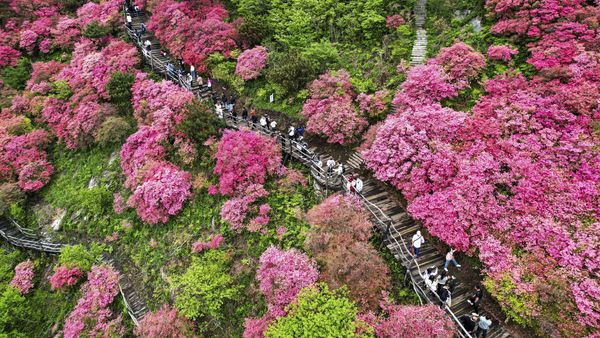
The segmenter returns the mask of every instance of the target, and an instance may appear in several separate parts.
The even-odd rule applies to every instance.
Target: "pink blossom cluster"
[[[401,15],[397,14],[394,15],[388,16],[386,19],[386,27],[390,29],[396,29],[407,22],[405,20]]]
[[[192,244],[192,252],[195,253],[199,253],[205,250],[216,249],[224,242],[224,237],[220,234],[216,234],[218,235],[212,236],[209,240],[202,242],[203,241],[198,241]]]
[[[145,174],[142,182],[134,189],[133,194],[127,201],[127,205],[136,209],[140,219],[151,224],[166,223],[171,215],[175,215],[182,209],[184,204],[191,196],[191,174],[168,162],[157,162]]]
[[[251,49],[246,50],[239,56],[237,61],[235,73],[240,76],[246,81],[254,79],[260,76],[260,72],[264,69],[267,64],[268,52],[266,48],[261,46],[258,46]]]
[[[510,46],[506,45],[493,45],[488,48],[487,54],[488,58],[493,60],[500,61],[509,62],[512,58],[512,56],[518,54],[518,50]]]
[[[186,338],[195,337],[194,332],[194,324],[190,320],[183,316],[178,314],[176,310],[168,305],[163,305],[158,311],[147,313],[134,330],[134,334],[138,337],[143,338],[162,338],[166,337],[175,338]]]
[[[235,230],[243,227],[249,213],[256,213],[256,206],[251,205],[261,198],[266,197],[268,193],[261,184],[251,184],[238,194],[225,202],[222,206],[220,215],[223,220],[230,224],[231,228]],[[266,214],[262,215],[259,214],[248,227],[248,230],[255,232],[261,230],[263,226],[267,224],[269,220],[268,216]]]
[[[147,78],[147,74],[139,72],[136,76],[136,81],[132,89],[132,101],[134,109],[134,115],[139,125],[144,125],[159,124],[162,128],[169,129],[183,120],[186,115],[186,106],[191,103],[194,97],[191,91],[186,90],[170,81],[164,80],[160,82],[156,82]]]
[[[168,151],[167,147],[175,147],[175,151],[186,161],[191,163],[196,154],[193,146],[186,135],[176,132],[174,127],[186,118],[186,106],[193,100],[193,95],[169,82],[165,81],[158,83],[148,79],[146,74],[138,73],[132,89],[133,93],[132,102],[134,106],[134,114],[140,126],[137,132],[129,137],[121,149],[121,165],[126,177],[125,186],[132,190],[133,194],[127,201],[128,206],[136,208],[139,217],[146,222],[154,224],[167,222],[170,216],[177,214],[182,209],[184,204],[191,196],[191,175],[176,166],[167,160]]]
[[[36,130],[17,136],[10,135],[10,130],[1,127],[5,127],[0,124],[0,178],[4,181],[12,181],[16,179],[20,188],[25,191],[30,192],[37,191],[47,184],[54,170],[53,166],[48,162],[45,150],[44,150],[49,143],[48,134],[43,130]],[[3,110],[3,114],[2,122],[10,122],[13,118],[20,119]]]
[[[286,306],[295,300],[300,290],[315,283],[319,276],[316,262],[303,253],[295,249],[281,250],[271,245],[260,257],[259,267],[255,276],[260,283],[259,288],[261,292],[265,297],[268,307],[267,312],[260,318],[247,318],[244,325],[245,329],[243,337],[258,337],[262,336],[268,325],[278,317],[286,315]]]
[[[597,25],[591,6],[582,1],[548,1],[525,5],[520,1],[489,0],[487,4],[501,20],[495,27],[496,33],[513,34],[535,40],[528,45],[532,56],[528,61],[541,71],[528,79],[512,70],[485,82],[485,92],[468,115],[441,107],[438,100],[456,95],[456,87],[451,77],[454,55],[410,70],[395,100],[398,112],[385,120],[365,156],[365,161],[379,179],[390,182],[402,190],[409,204],[408,211],[426,226],[430,233],[467,254],[478,254],[485,267],[488,288],[513,317],[540,327],[550,336],[583,336],[600,327],[600,313],[596,305],[600,302],[598,283],[594,279],[599,264],[598,243],[600,190],[597,184],[600,174],[599,139],[592,122],[599,117],[600,87],[597,41],[588,35]],[[477,72],[461,66],[457,75],[472,78]]]
[[[362,93],[357,96],[356,101],[358,102],[361,113],[367,116],[377,116],[383,114],[387,109],[388,102],[389,92],[385,90],[380,90],[373,94],[366,94]]]
[[[350,76],[345,70],[340,70],[335,73],[330,72],[323,74],[310,85],[310,97],[305,103],[302,110],[302,115],[308,119],[306,131],[326,137],[328,143],[337,143],[342,144],[350,142],[359,134],[363,131],[367,124],[367,121],[359,115],[353,103],[355,95],[350,82]]]
[[[16,60],[22,55],[19,51],[7,46],[0,45],[0,69],[1,67],[10,66],[15,66],[16,64]]]
[[[124,2],[117,0],[105,0],[98,3],[94,2],[88,2],[77,9],[77,15],[80,27],[84,29],[92,22],[94,21],[103,26],[115,26],[121,22],[121,17],[119,12]]]
[[[461,42],[457,42],[450,46],[441,49],[436,57],[430,60],[429,63],[437,64],[441,66],[449,77],[449,81],[459,90],[468,87],[470,81],[476,78],[480,72],[485,66],[485,57],[470,46]]]
[[[219,192],[223,195],[230,196],[234,196],[243,191],[249,186],[255,184],[264,184],[267,175],[277,174],[280,169],[282,160],[280,147],[273,139],[259,134],[249,130],[242,130],[238,131],[226,131],[219,142],[217,152],[215,156],[217,160],[213,172],[219,176]]]
[[[82,296],[78,301],[74,309],[69,315],[65,321],[63,331],[65,338],[72,338],[79,337],[85,330],[85,334],[91,336],[100,336],[123,335],[123,329],[120,315],[113,319],[114,315],[109,306],[119,293],[119,273],[111,267],[105,266],[93,266],[91,270],[88,274],[88,280],[82,287]]]
[[[76,284],[83,275],[82,271],[78,267],[70,268],[64,266],[60,266],[56,268],[53,274],[50,278],[50,284],[52,289],[54,290],[62,288],[65,286],[71,286]]]
[[[451,319],[439,307],[434,305],[420,306],[413,306],[393,305],[387,301],[380,304],[383,311],[382,315],[377,316],[371,312],[359,315],[358,317],[374,328],[375,335],[380,338],[397,337],[409,338],[428,337],[444,338],[454,336],[455,332],[455,326]]]
[[[55,76],[67,65],[65,64],[54,61],[50,61],[48,62],[36,62],[32,64],[32,71],[31,76],[27,83],[26,89],[34,93],[45,95],[52,89],[51,83],[55,81]]]
[[[10,285],[18,289],[21,294],[26,294],[33,288],[34,266],[32,260],[27,260],[20,263],[15,267],[15,274],[13,278],[10,283]]]
[[[207,70],[206,60],[211,53],[221,53],[228,57],[231,51],[236,48],[236,42],[238,34],[233,24],[225,21],[228,17],[228,12],[221,3],[214,1],[183,1],[168,0],[159,2],[153,9],[153,14],[148,24],[148,29],[152,31],[162,44],[174,55],[183,59],[187,64],[195,65],[197,72],[203,72]]]

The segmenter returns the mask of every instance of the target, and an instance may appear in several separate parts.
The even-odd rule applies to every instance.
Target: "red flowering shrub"
[[[236,197],[230,199],[223,204],[221,210],[221,218],[230,224],[232,229],[237,229],[242,228],[249,212],[251,211],[252,207],[251,205],[260,198],[267,196],[268,193],[261,184],[252,184],[247,186],[245,190],[240,192]],[[259,230],[268,223],[268,216],[264,215],[259,215],[260,218],[248,227],[248,230],[255,232]]]
[[[235,73],[240,76],[246,81],[251,80],[257,78],[262,70],[266,66],[268,57],[268,52],[266,48],[261,46],[256,47],[245,51],[238,57]]]
[[[82,287],[82,295],[74,309],[69,315],[65,321],[63,331],[65,338],[72,338],[79,337],[84,331],[86,335],[93,336],[123,335],[123,329],[120,316],[112,320],[113,314],[109,307],[113,300],[119,293],[119,274],[112,267],[100,266],[93,266],[91,270],[88,274],[88,280]]]
[[[59,266],[54,273],[50,278],[51,289],[59,289],[65,286],[71,286],[77,283],[82,274],[81,270],[78,268],[68,268],[64,266]]]
[[[176,310],[168,305],[163,305],[158,311],[147,313],[134,330],[134,334],[138,337],[143,338],[162,338],[166,337],[173,338],[184,338],[195,337],[194,332],[194,324],[189,320],[183,316],[179,315]]]
[[[173,0],[159,2],[153,9],[153,15],[148,23],[148,27],[168,50],[177,57],[183,58],[187,64],[195,65],[199,72],[206,71],[206,58],[213,53],[222,53],[226,56],[229,56],[230,51],[236,48],[237,31],[233,25],[225,21],[229,14],[223,5],[217,2],[211,2],[203,1],[198,3],[191,1],[178,2]]]
[[[223,195],[233,196],[237,193],[244,190],[249,186],[253,184],[263,184],[267,175],[272,175],[278,172],[281,166],[281,151],[278,145],[273,139],[248,130],[242,130],[238,131],[226,131],[223,135],[219,143],[216,155],[217,162],[213,172],[219,176],[219,192]]]
[[[302,115],[308,119],[306,131],[326,137],[328,143],[336,143],[343,144],[352,141],[357,134],[361,133],[367,124],[366,120],[359,116],[353,104],[353,100],[355,95],[349,80],[351,76],[345,71],[341,70],[336,73],[327,73],[322,75],[310,85],[310,97],[305,103],[302,110]]]
[[[406,76],[406,80],[401,84],[400,89],[397,93],[392,102],[397,107],[400,109],[407,107],[419,107],[423,105],[427,105],[439,102],[443,99],[453,97],[458,94],[457,88],[450,83],[450,78],[441,66],[433,63],[425,65],[419,65],[409,70]]]
[[[401,15],[397,14],[394,14],[396,15],[388,16],[386,19],[386,27],[390,29],[396,29],[407,22],[405,20]]]
[[[130,136],[122,147],[120,152],[121,160],[121,167],[126,177],[125,186],[133,190],[141,181],[149,167],[153,165],[153,163],[162,161],[166,156],[166,150],[163,144],[167,139],[167,135],[156,128],[147,126],[142,126],[138,131]]]
[[[360,111],[367,116],[377,116],[382,114],[387,110],[389,92],[385,90],[380,90],[375,93],[370,95],[362,93],[358,95],[356,101],[358,102]]]
[[[77,9],[77,15],[81,29],[85,29],[90,23],[94,21],[103,26],[116,26],[121,22],[122,18],[119,12],[124,2],[117,0],[105,0],[98,3],[92,2],[88,2]]]
[[[28,260],[18,264],[15,268],[15,274],[13,278],[9,284],[19,290],[21,294],[26,294],[34,287],[33,283],[34,271],[33,273],[34,266],[32,260]]]
[[[10,66],[15,66],[16,64],[17,59],[21,56],[20,52],[10,47],[6,46],[1,46],[0,44],[0,69],[1,67]]]
[[[8,134],[0,153],[2,162],[8,172],[6,172],[2,175],[6,180],[11,181],[12,173],[16,174],[20,188],[26,191],[36,191],[48,183],[50,177],[53,172],[53,167],[47,160],[47,154],[43,151],[49,141],[47,133],[42,130],[36,130],[19,136],[11,137]]]
[[[146,172],[142,181],[133,192],[133,195],[127,200],[127,205],[136,209],[140,219],[151,224],[166,223],[171,215],[177,214],[183,207],[184,202],[191,196],[191,174],[181,170],[174,165],[167,162],[158,162]]]

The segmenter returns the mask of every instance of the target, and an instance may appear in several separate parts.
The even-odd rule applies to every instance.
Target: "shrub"
[[[225,126],[223,120],[217,117],[209,103],[195,100],[185,108],[187,112],[186,118],[181,123],[176,126],[176,130],[186,135],[197,145],[203,144],[209,137],[216,136]]]
[[[172,338],[188,338],[194,336],[194,332],[193,323],[186,318],[178,314],[176,310],[167,305],[163,305],[158,311],[146,314],[137,327],[135,327],[134,332],[137,337],[144,338],[163,338],[167,337]]]
[[[296,49],[290,49],[284,52],[274,52],[269,55],[269,62],[266,75],[269,82],[282,87],[285,91],[285,95],[292,95],[305,87],[308,82],[314,79],[317,75],[317,71],[310,59],[301,55]]]
[[[135,77],[132,73],[118,72],[113,72],[110,78],[106,85],[106,90],[108,94],[110,102],[116,106],[118,111],[122,115],[129,115],[133,111],[132,102],[132,87],[135,81]]]
[[[115,116],[110,116],[102,123],[100,127],[96,133],[95,140],[98,143],[102,146],[113,144],[121,144],[132,131],[132,127],[124,118]]]
[[[261,75],[260,73],[267,63],[268,53],[267,49],[261,46],[256,47],[245,51],[238,57],[236,68],[236,74],[242,77],[246,81],[254,79]]]
[[[2,76],[1,78],[5,85],[17,90],[21,90],[25,89],[27,80],[30,78],[31,68],[31,62],[26,58],[22,57],[17,60],[15,66],[5,67],[2,71]]]
[[[55,290],[61,288],[65,286],[71,286],[77,283],[79,279],[83,274],[79,268],[73,268],[69,269],[69,268],[63,266],[59,266],[50,278],[50,282],[51,288]]]
[[[19,203],[25,200],[25,196],[23,192],[16,183],[2,183],[0,186],[0,215],[4,215],[9,209],[12,204]]]
[[[104,248],[93,243],[90,249],[88,249],[81,244],[63,247],[59,256],[59,265],[70,269],[75,268],[80,269],[83,273],[87,273],[92,267],[95,262],[99,259]]]
[[[94,20],[94,21],[90,22],[84,29],[82,33],[83,36],[89,38],[95,39],[99,38],[104,37],[111,33],[112,29],[113,28],[107,25],[101,25],[98,21]]]
[[[306,288],[301,291],[296,302],[290,304],[288,315],[277,319],[270,325],[265,333],[265,337],[271,338],[278,337],[356,337],[358,328],[363,326],[362,322],[356,319],[358,310],[352,301],[346,298],[346,292],[342,289],[330,291],[326,284],[319,284],[316,286],[311,286]]]
[[[28,260],[18,264],[15,268],[15,274],[10,284],[12,286],[18,289],[21,295],[27,294],[33,287],[34,267],[32,260]]]
[[[219,321],[222,317],[222,309],[225,302],[233,300],[238,296],[239,290],[233,284],[233,279],[229,272],[229,259],[224,251],[211,250],[199,257],[197,256],[192,257],[192,263],[183,276],[174,276],[172,288],[178,291],[176,295],[175,305],[179,313],[192,320],[204,318]]]

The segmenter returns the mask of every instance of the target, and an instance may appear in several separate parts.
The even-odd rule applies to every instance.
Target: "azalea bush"
[[[251,49],[244,51],[238,58],[235,73],[240,76],[246,81],[251,80],[257,78],[260,74],[262,70],[266,66],[268,57],[268,53],[267,49],[261,46],[258,46]]]
[[[21,294],[26,294],[33,288],[34,266],[32,260],[28,260],[18,264],[15,268],[15,274],[13,278],[9,284],[17,289],[18,289]]]
[[[353,103],[355,96],[350,81],[350,75],[345,71],[341,70],[335,73],[327,73],[322,75],[310,85],[310,97],[305,103],[302,110],[303,116],[308,119],[306,130],[311,133],[325,137],[328,143],[337,143],[342,144],[350,142],[360,133],[361,133],[367,124],[366,120],[359,115],[356,108]]]
[[[142,338],[160,338],[164,337],[179,338],[186,338],[194,336],[194,327],[193,322],[178,314],[176,309],[172,308],[168,305],[163,305],[158,311],[147,313],[134,330],[135,336]]]

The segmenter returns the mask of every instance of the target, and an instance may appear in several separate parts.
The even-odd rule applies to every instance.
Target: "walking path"
[[[29,229],[22,228],[12,219],[0,217],[0,236],[7,240],[12,245],[23,248],[53,254],[58,254],[65,245],[65,244],[51,242],[37,235]],[[143,299],[137,294],[129,281],[128,277],[124,273],[120,273],[119,286],[120,293],[122,297],[128,312],[133,322],[137,325],[148,311]],[[103,255],[102,260],[105,264],[110,265],[117,270],[119,270],[114,261],[114,259],[107,255]]]
[[[409,245],[412,235],[422,227],[411,218],[403,207],[394,202],[388,192],[382,189],[378,183],[371,178],[365,178],[362,193],[358,194],[364,205],[371,212],[373,221],[386,237],[385,243],[389,249],[407,270],[407,276],[422,303],[441,304],[438,295],[427,291],[422,274],[427,267],[433,265],[443,270],[444,257],[427,242],[421,248],[421,256],[416,260]],[[248,121],[229,115],[225,115],[225,123],[232,128],[249,127],[260,133],[273,137],[282,145],[282,150],[289,156],[310,167],[312,176],[329,190],[347,190],[348,177],[351,173],[361,171],[363,161],[359,153],[353,153],[345,166],[348,170],[348,175],[334,176],[315,164],[314,158],[319,157],[323,164],[332,156],[318,153],[315,147],[307,148],[283,134],[252,125]],[[150,32],[146,32],[139,40],[135,37],[134,30],[139,28],[141,23],[147,21],[147,16],[142,13],[133,18],[133,29],[126,28],[129,35],[140,50],[146,63],[150,65],[154,71],[192,91],[200,99],[206,99],[210,94],[210,89],[200,85],[191,88],[178,77],[172,77],[166,70],[167,62],[176,63],[168,56],[163,56],[160,49],[160,43]],[[443,307],[457,325],[457,335],[462,338],[475,337],[463,328],[458,319],[461,316],[472,312],[471,307],[467,302],[468,293],[472,290],[467,290],[459,284],[452,296],[452,307]],[[488,338],[505,338],[511,336],[496,319],[488,334]],[[423,27],[425,12],[425,0],[418,0],[415,10],[417,11],[417,27]],[[142,44],[147,38],[152,43],[149,49],[143,48]],[[424,50],[417,50],[417,56],[424,55]],[[426,46],[426,32],[424,36]]]
[[[425,58],[426,54],[427,42],[427,33],[424,27],[426,18],[426,6],[427,0],[417,0],[414,6],[414,10],[416,30],[416,35],[417,35],[412,51],[410,64],[413,66],[424,63]]]

